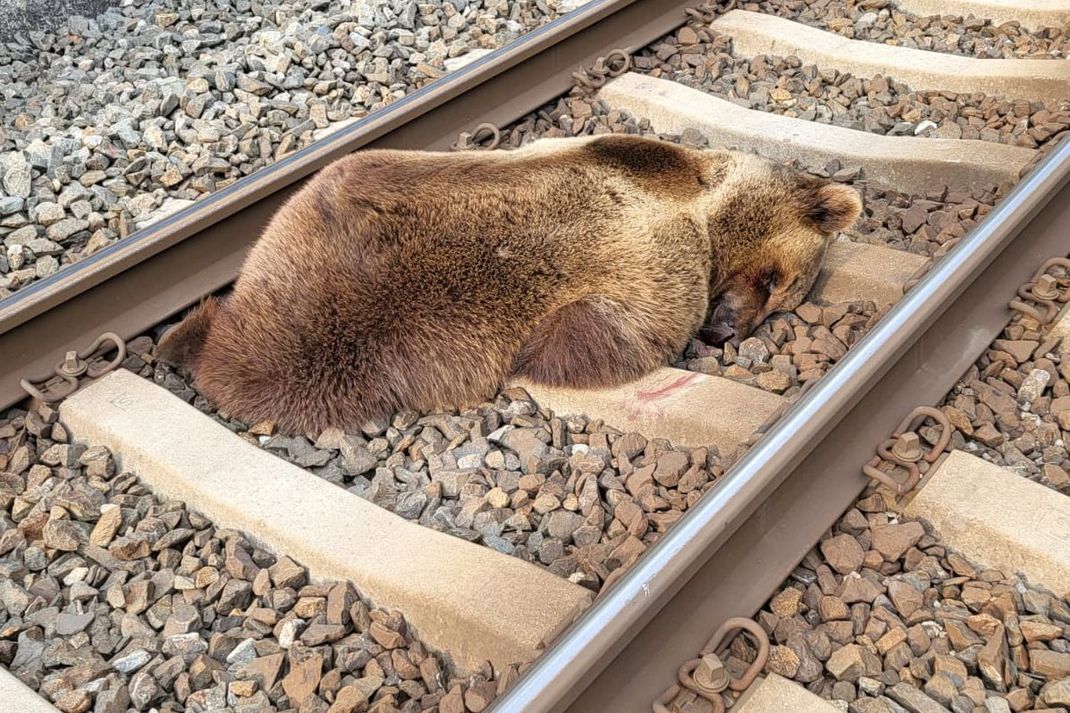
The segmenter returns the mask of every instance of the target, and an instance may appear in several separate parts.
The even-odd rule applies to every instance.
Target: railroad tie
[[[732,708],[735,713],[839,713],[840,709],[807,690],[801,685],[775,674],[769,674],[745,692]]]
[[[879,305],[892,304],[902,297],[904,284],[928,261],[924,256],[882,246],[840,239],[832,242],[826,255],[824,266],[810,293],[812,299],[827,303],[872,300]]]
[[[778,162],[798,160],[806,164],[824,164],[836,160],[846,165],[858,165],[873,181],[903,192],[924,194],[936,186],[946,186],[952,189],[971,190],[980,185],[1016,182],[1020,172],[1037,154],[1034,149],[977,140],[947,139],[912,136],[887,136],[787,117],[747,108],[673,81],[630,72],[607,83],[598,95],[610,106],[649,120],[655,132],[678,135],[687,129],[698,130],[712,145],[756,152]]]
[[[58,713],[58,709],[51,705],[42,697],[28,687],[6,669],[0,666],[0,711],[16,713]]]
[[[1060,353],[1065,354],[1070,353],[1070,307],[1064,306],[1052,325],[1048,333],[1048,337],[1057,337],[1061,339],[1059,347]]]
[[[904,510],[906,516],[928,522],[941,541],[967,558],[1011,575],[1017,573],[1024,575],[1031,584],[1043,586],[1063,597],[1070,593],[1070,499],[1065,495],[966,452],[955,450],[933,469]]]
[[[584,415],[625,431],[638,431],[651,438],[665,438],[677,445],[690,446],[715,445],[721,453],[729,453],[744,441],[786,401],[783,397],[721,377],[707,375],[696,372],[665,367],[621,387],[586,390],[550,387],[521,380],[513,383],[526,389],[536,402],[553,410],[559,416]]]
[[[1061,27],[1070,21],[1070,3],[1062,0],[897,0],[896,5],[903,11],[920,16],[934,16],[947,15],[964,16],[971,15],[988,20],[997,25],[1008,22],[1018,21],[1025,28],[1035,30],[1047,27]]]
[[[1070,95],[1070,63],[1044,59],[981,59],[852,39],[769,14],[733,9],[712,23],[711,29],[731,36],[735,53],[745,56],[768,55],[797,57],[805,63],[859,77],[881,76],[908,85],[913,91],[947,91],[968,94],[982,92],[1011,99],[1040,100],[1057,103]]]
[[[307,566],[314,578],[351,581],[377,605],[400,610],[427,644],[452,655],[459,669],[470,672],[489,659],[496,668],[531,660],[548,641],[592,600],[590,591],[526,562],[405,520],[245,441],[166,390],[124,369],[108,374],[66,400],[60,408],[61,417],[80,441],[109,447],[125,469],[134,473],[159,496],[185,501],[220,526],[242,530],[276,553],[287,555]]]

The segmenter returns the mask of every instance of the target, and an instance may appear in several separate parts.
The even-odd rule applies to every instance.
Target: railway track
[[[751,9],[688,8],[688,3],[594,1],[47,279],[32,283],[0,301],[0,400],[8,406],[26,397],[19,381],[69,363],[68,378],[31,379],[50,405],[0,416],[3,526],[0,536],[0,659],[32,687],[0,673],[0,692],[34,710],[38,689],[62,710],[210,709],[260,710],[282,701],[299,710],[581,711],[671,709],[712,712],[718,661],[695,657],[723,622],[756,615],[774,647],[763,678],[737,704],[745,711],[827,710],[828,705],[779,674],[856,710],[1004,710],[1065,705],[1068,549],[1067,457],[1060,430],[1070,395],[1059,341],[1070,329],[1058,313],[1070,283],[1065,236],[1070,149],[1059,140],[1070,123],[1070,74],[1062,60],[975,58],[856,40]],[[428,148],[515,146],[534,137],[601,131],[648,133],[695,145],[726,145],[752,150],[860,187],[868,207],[861,224],[834,244],[808,304],[770,320],[736,350],[694,343],[676,364],[618,390],[575,392],[512,383],[495,402],[454,415],[399,414],[353,432],[284,440],[267,424],[241,424],[213,411],[178,375],[153,362],[153,340],[181,309],[229,282],[260,225],[300,180],[332,159],[363,146]],[[830,641],[814,675],[802,675],[789,622],[807,622]],[[85,379],[67,352],[114,332],[122,368],[102,375],[115,350],[106,344]],[[964,646],[913,652],[912,627],[927,627]],[[903,613],[902,584],[927,555],[926,583],[910,579],[924,605]],[[1022,9],[1021,24],[1070,22],[1070,8]],[[734,676],[757,655],[738,638],[725,658]],[[1016,5],[975,6],[1003,23]],[[1058,595],[1038,612],[1038,587]]]

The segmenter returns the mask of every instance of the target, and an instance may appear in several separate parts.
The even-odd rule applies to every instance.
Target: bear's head
[[[700,338],[717,346],[729,342],[737,345],[773,312],[790,310],[800,305],[815,282],[832,236],[851,226],[863,210],[859,193],[851,187],[821,179],[753,155],[734,152],[712,152],[717,160],[730,162],[730,167],[708,198],[707,219],[713,263],[710,286],[710,306]]]

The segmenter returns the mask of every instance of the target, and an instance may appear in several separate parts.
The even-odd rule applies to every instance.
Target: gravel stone
[[[62,242],[74,235],[88,228],[88,222],[71,217],[65,218],[48,226],[46,233],[49,239],[58,242]]]
[[[841,0],[810,4],[785,0],[766,0],[760,3],[748,4],[746,8],[770,12],[851,38],[946,53],[980,57],[1052,59],[1067,57],[1068,39],[1065,28],[1048,28],[1032,33],[1013,21],[999,25],[974,17],[965,18],[948,15],[922,17],[901,11],[891,3],[883,0],[854,5]]]
[[[1065,678],[1051,682],[1042,689],[1040,696],[1040,702],[1050,707],[1059,706],[1066,707],[1070,706],[1070,679]]]
[[[1052,103],[1020,101],[993,96],[935,91],[915,91],[906,85],[882,76],[860,77],[800,61],[797,57],[762,55],[753,58],[735,56],[731,36],[718,33],[714,27],[694,23],[638,52],[632,67],[651,76],[667,78],[752,109],[878,134],[982,140],[1036,148],[1061,135],[1070,127],[1070,102]],[[774,0],[763,5],[776,14],[792,14],[796,1]],[[862,174],[860,166],[842,167],[830,173],[837,180],[853,180]],[[926,218],[916,211],[913,220]]]
[[[1033,588],[1016,577],[978,568],[944,547],[918,523],[891,521],[882,504],[882,496],[870,489],[808,555],[757,616],[770,636],[773,649],[765,670],[792,678],[827,700],[843,703],[850,712],[968,713],[1028,710],[1065,705],[1065,681],[1070,680],[1070,650],[1062,633],[1070,615],[1067,600]],[[863,557],[858,569],[832,566],[848,550],[844,537],[854,540]],[[731,651],[745,660],[753,656],[747,643],[739,652],[735,643]]]
[[[821,551],[834,569],[841,574],[857,571],[863,563],[865,553],[855,538],[845,534],[821,542]]]
[[[86,534],[80,524],[67,520],[56,520],[50,519],[43,527],[42,535],[46,546],[63,551],[76,551],[86,539]]]
[[[124,674],[129,674],[134,673],[152,660],[152,655],[148,652],[142,649],[138,649],[125,656],[118,657],[111,661],[111,665],[118,671]]]
[[[1045,370],[1039,369],[1033,369],[1023,380],[1018,389],[1017,395],[1020,402],[1030,404],[1043,394],[1047,385],[1051,379],[1051,374]]]
[[[452,66],[503,45],[559,15],[554,1],[512,0],[418,3],[405,0],[377,3],[274,2],[263,7],[244,2],[192,6],[173,0],[132,0],[93,17],[70,16],[48,23],[49,28],[18,34],[0,48],[0,214],[0,240],[13,229],[33,226],[65,249],[49,259],[48,267],[9,279],[0,273],[0,296],[53,273],[263,167],[447,74]],[[41,256],[28,256],[30,267]]]
[[[91,624],[95,617],[94,612],[89,612],[82,614],[73,614],[62,611],[57,618],[55,628],[57,634],[61,636],[71,636],[82,631]]]
[[[125,713],[130,709],[166,712],[224,710],[246,713],[257,711],[430,711],[449,689],[488,702],[498,693],[499,679],[516,680],[517,667],[460,677],[410,633],[400,613],[370,608],[351,583],[308,583],[308,572],[299,563],[257,548],[241,533],[220,529],[178,501],[159,502],[134,474],[118,471],[108,450],[71,444],[53,409],[46,406],[41,412],[12,409],[0,414],[0,547],[0,663],[62,711]],[[130,360],[147,353],[134,343]]]
[[[911,686],[900,683],[886,690],[890,698],[903,706],[912,713],[947,713],[947,709],[919,690]]]
[[[26,198],[30,196],[31,190],[31,173],[29,164],[22,152],[15,151],[5,154],[3,160],[2,185],[8,195],[19,198]]]
[[[873,547],[883,555],[887,560],[892,561],[898,560],[910,548],[917,544],[924,535],[924,529],[918,522],[907,522],[899,524],[891,524],[879,527],[874,527],[872,531],[872,539]]]
[[[767,671],[789,678],[794,678],[798,672],[800,663],[799,657],[790,647],[778,645],[771,648],[768,662],[766,666]]]
[[[1070,653],[1040,649],[1032,652],[1030,658],[1030,669],[1032,673],[1046,678],[1061,679],[1070,676]]]
[[[1064,492],[1070,490],[1068,439],[1066,430],[1070,425],[1070,386],[1066,347],[1054,340],[1045,341],[1043,332],[1032,318],[1015,316],[1000,336],[959,381],[940,406],[956,428],[952,438],[952,445],[1049,487]],[[1052,271],[1062,289],[1070,284],[1070,275],[1059,267]]]
[[[835,651],[828,661],[827,666],[828,671],[839,681],[856,681],[865,670],[865,662],[862,656],[862,649],[858,645],[850,644]]]

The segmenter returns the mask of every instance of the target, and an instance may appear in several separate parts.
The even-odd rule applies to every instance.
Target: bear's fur
[[[624,384],[669,361],[697,331],[717,343],[743,338],[772,311],[797,307],[815,280],[831,235],[851,225],[862,208],[856,191],[742,153],[694,150],[646,138],[613,135],[572,139],[545,139],[515,151],[442,153],[372,150],[356,153],[327,166],[281,207],[247,257],[231,294],[206,300],[162,338],[159,357],[191,369],[197,387],[223,410],[249,421],[272,420],[287,432],[317,432],[326,426],[353,426],[400,409],[428,410],[472,404],[492,396],[513,373],[546,384],[585,388]]]

